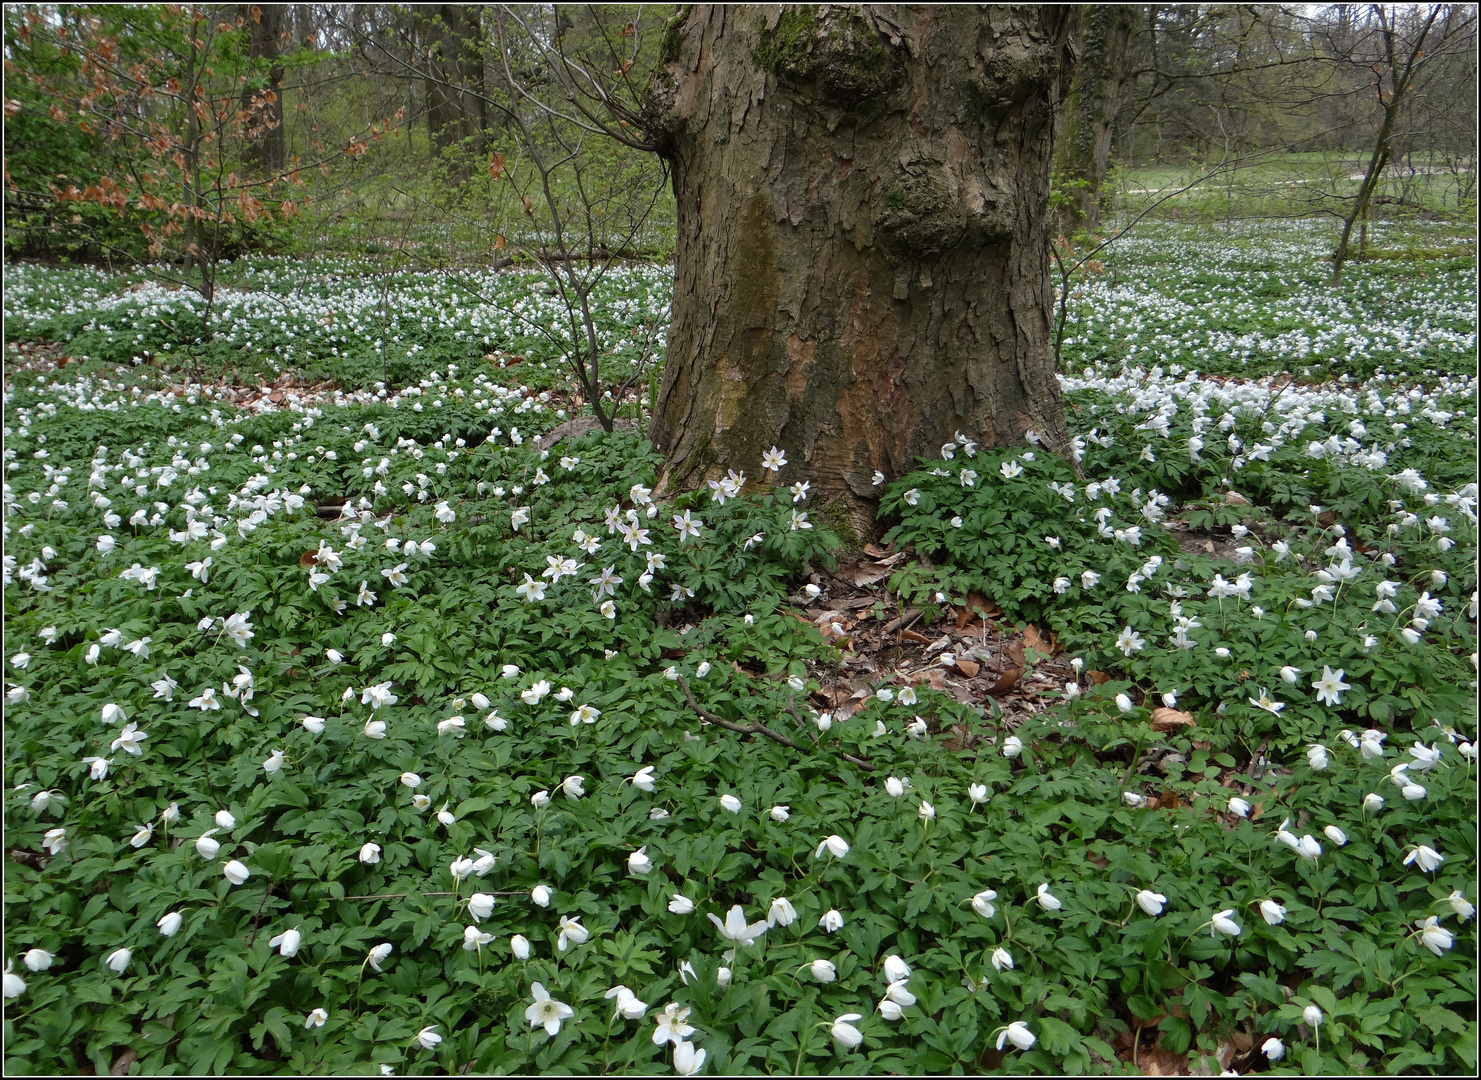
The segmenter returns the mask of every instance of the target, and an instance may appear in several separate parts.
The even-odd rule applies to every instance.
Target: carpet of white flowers
[[[1384,262],[1360,267],[1340,290],[1326,288],[1331,265],[1311,256],[1329,241],[1327,222],[1312,220],[1236,223],[1224,230],[1164,225],[1154,233],[1131,234],[1108,248],[1098,269],[1076,290],[1067,321],[1065,361],[1088,359],[1146,366],[1178,364],[1204,372],[1238,375],[1290,372],[1320,379],[1343,375],[1366,377],[1378,371],[1418,373],[1428,369],[1456,375],[1475,372],[1474,257]],[[1372,244],[1420,244],[1435,252],[1474,245],[1474,238],[1454,234],[1453,227],[1435,223],[1416,236],[1412,226],[1380,225],[1373,228]]]
[[[1014,717],[883,669],[848,716],[825,713],[810,695],[839,654],[789,602],[838,543],[809,510],[801,453],[785,445],[707,490],[654,502],[655,458],[636,429],[536,445],[566,415],[557,306],[522,273],[442,279],[338,263],[242,262],[218,304],[216,340],[187,350],[200,299],[89,271],[10,268],[5,303],[5,1058],[7,1073],[797,1073],[1106,1072],[1162,1063],[1281,1072],[1470,1072],[1476,1067],[1476,559],[1474,262],[1355,266],[1340,294],[1319,287],[1322,245],[1295,237],[1247,269],[1284,285],[1223,307],[1167,289],[1092,281],[1066,358],[1074,464],[1041,448],[980,448],[969,431],[881,490],[889,541],[913,552],[887,584],[934,623],[987,596],[1006,625],[1034,623],[1063,653],[1027,660],[1063,675],[1061,690]],[[599,310],[614,371],[628,371],[664,313],[666,273],[639,268],[615,274]],[[1176,232],[1124,256],[1178,281],[1231,264],[1230,246]],[[299,376],[243,395],[247,371]],[[1219,367],[1269,373],[1247,381],[1198,377]],[[1316,359],[1365,377],[1323,382]],[[1135,356],[1096,352],[1110,339],[1139,342]]]
[[[499,349],[505,367],[512,359],[525,364],[520,380],[540,389],[561,378],[564,360],[581,328],[571,326],[556,291],[541,274],[517,271],[436,273],[389,269],[351,261],[319,260],[309,265],[281,259],[245,259],[223,270],[223,285],[212,305],[192,291],[159,284],[146,270],[117,276],[83,268],[63,271],[33,265],[8,268],[4,306],[8,341],[36,339],[68,342],[71,353],[80,358],[129,364],[164,354],[198,375],[275,375],[289,368],[305,379],[330,378],[365,400],[401,389],[415,398],[422,389],[417,383],[431,373],[446,374],[447,364],[465,365]],[[661,349],[672,276],[666,267],[634,266],[609,274],[596,291],[604,378],[626,375],[650,339]],[[466,390],[478,396],[512,392],[516,386],[483,382]],[[200,335],[202,313],[210,311],[215,333],[208,343],[185,346]]]

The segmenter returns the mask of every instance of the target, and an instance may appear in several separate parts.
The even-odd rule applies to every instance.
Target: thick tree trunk
[[[1145,8],[1132,4],[1099,4],[1080,7],[1075,37],[1079,59],[1064,105],[1064,123],[1056,151],[1055,172],[1070,196],[1061,210],[1060,227],[1066,235],[1082,227],[1093,234],[1099,230],[1103,203],[1102,187],[1109,168],[1114,123],[1133,86],[1139,38],[1148,29]]]
[[[671,164],[677,204],[677,266],[669,349],[651,435],[668,462],[659,482],[668,491],[694,487],[735,467],[758,477],[761,455],[774,444],[788,454],[781,480],[809,479],[826,519],[872,524],[877,470],[893,479],[961,433],[985,445],[1018,443],[1033,429],[1051,446],[1064,444],[1067,429],[1050,351],[1049,173],[1068,12],[1053,7],[775,8],[695,5],[673,29],[649,124]]]
[[[484,83],[482,45],[481,6],[465,4],[427,4],[416,9],[421,25],[421,35],[428,52],[428,77],[425,81],[428,127],[431,138],[431,151],[434,158],[463,139],[482,132],[485,126],[483,102],[480,95],[465,90],[481,88]]]

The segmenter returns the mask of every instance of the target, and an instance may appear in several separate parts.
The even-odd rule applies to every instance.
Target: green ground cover
[[[272,378],[288,370],[305,380],[332,379],[347,390],[403,388],[453,364],[479,365],[492,349],[529,361],[520,371],[521,382],[542,390],[556,384],[573,336],[566,310],[545,276],[534,272],[417,272],[387,262],[320,259],[309,264],[281,258],[253,258],[231,264],[222,272],[223,286],[212,306],[194,291],[155,284],[147,272],[111,275],[92,268],[56,269],[24,264],[7,274],[6,342],[57,341],[82,363],[133,364],[150,361],[200,381],[230,373],[234,379]],[[671,277],[663,267],[631,266],[605,277],[592,300],[602,313],[598,326],[605,370],[620,379],[628,375],[650,336],[661,347]]]
[[[1122,207],[1137,212],[1165,194],[1178,192],[1155,212],[1163,217],[1199,221],[1217,221],[1253,217],[1305,220],[1302,215],[1345,215],[1369,164],[1369,155],[1350,151],[1341,153],[1295,153],[1280,155],[1257,155],[1253,162],[1232,162],[1230,168],[1218,169],[1218,159],[1202,163],[1122,165],[1113,170],[1109,186]],[[1375,191],[1377,217],[1466,220],[1475,216],[1475,188],[1467,165],[1417,151],[1404,162],[1388,164]],[[1181,190],[1209,173],[1208,178],[1185,192]],[[1328,216],[1323,227],[1333,228],[1334,218]]]
[[[1475,1069],[1475,398],[1473,260],[1365,264],[1329,293],[1315,236],[1209,238],[1171,228],[1116,250],[1077,301],[1064,382],[1079,469],[1041,449],[981,449],[963,437],[884,490],[891,539],[912,551],[887,584],[939,626],[981,592],[1013,623],[1035,622],[1066,651],[1026,657],[1064,687],[1013,717],[882,669],[857,710],[836,717],[810,699],[839,652],[790,609],[837,542],[809,513],[802,463],[735,462],[736,486],[651,502],[656,461],[635,429],[535,446],[565,416],[558,308],[520,274],[441,279],[354,263],[239,263],[209,344],[182,346],[196,299],[81,270],[12,268],[6,294],[6,1067],[13,1073],[105,1071],[127,1053],[138,1072],[1110,1072],[1140,1050],[1307,1072],[1457,1072]],[[665,309],[666,273],[632,268],[613,275],[600,318],[616,371]],[[251,372],[302,376],[248,406],[231,389]],[[762,724],[794,746],[704,722],[700,712],[739,727]]]

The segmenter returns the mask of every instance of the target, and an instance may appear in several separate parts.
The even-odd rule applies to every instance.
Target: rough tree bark
[[[479,134],[486,128],[485,103],[481,90],[484,84],[484,61],[482,50],[481,6],[465,4],[425,4],[415,8],[422,40],[426,48],[429,77],[425,81],[430,148],[433,157],[467,137]]]
[[[245,90],[243,96],[243,108],[253,110],[253,127],[261,132],[253,147],[253,157],[261,175],[267,177],[275,176],[283,171],[285,163],[285,144],[283,120],[282,85],[285,73],[284,67],[278,60],[281,54],[281,37],[287,22],[287,4],[244,4],[237,6],[249,30],[249,56],[254,59],[266,59],[270,62],[265,86],[260,90]]]
[[[1133,4],[1096,4],[1079,7],[1075,37],[1079,59],[1063,107],[1064,122],[1056,150],[1055,171],[1071,196],[1060,211],[1062,232],[1069,234],[1082,227],[1093,234],[1099,229],[1102,209],[1102,188],[1109,166],[1114,120],[1132,91],[1141,34],[1149,31],[1145,7]]]
[[[677,269],[668,355],[652,427],[653,442],[666,458],[660,489],[689,489],[737,467],[756,477],[762,454],[775,443],[788,454],[781,480],[810,479],[823,520],[864,530],[873,522],[876,469],[893,479],[961,433],[985,445],[1015,444],[1033,429],[1052,447],[1064,444],[1067,430],[1050,350],[1049,183],[1054,117],[1065,62],[1068,10],[1049,6],[820,8],[696,5],[675,18],[646,126],[671,164],[677,204]]]

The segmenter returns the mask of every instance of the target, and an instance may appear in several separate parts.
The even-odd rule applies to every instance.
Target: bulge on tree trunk
[[[695,5],[675,23],[648,108],[652,135],[671,165],[677,206],[676,280],[669,348],[651,433],[666,462],[660,489],[685,490],[737,468],[758,477],[761,455],[774,444],[788,453],[779,482],[810,479],[819,511],[868,535],[878,492],[873,475],[899,476],[961,433],[986,446],[1020,443],[1032,429],[1053,449],[1068,438],[1050,347],[1048,178],[1070,15],[1052,7],[951,7],[773,8]]]

